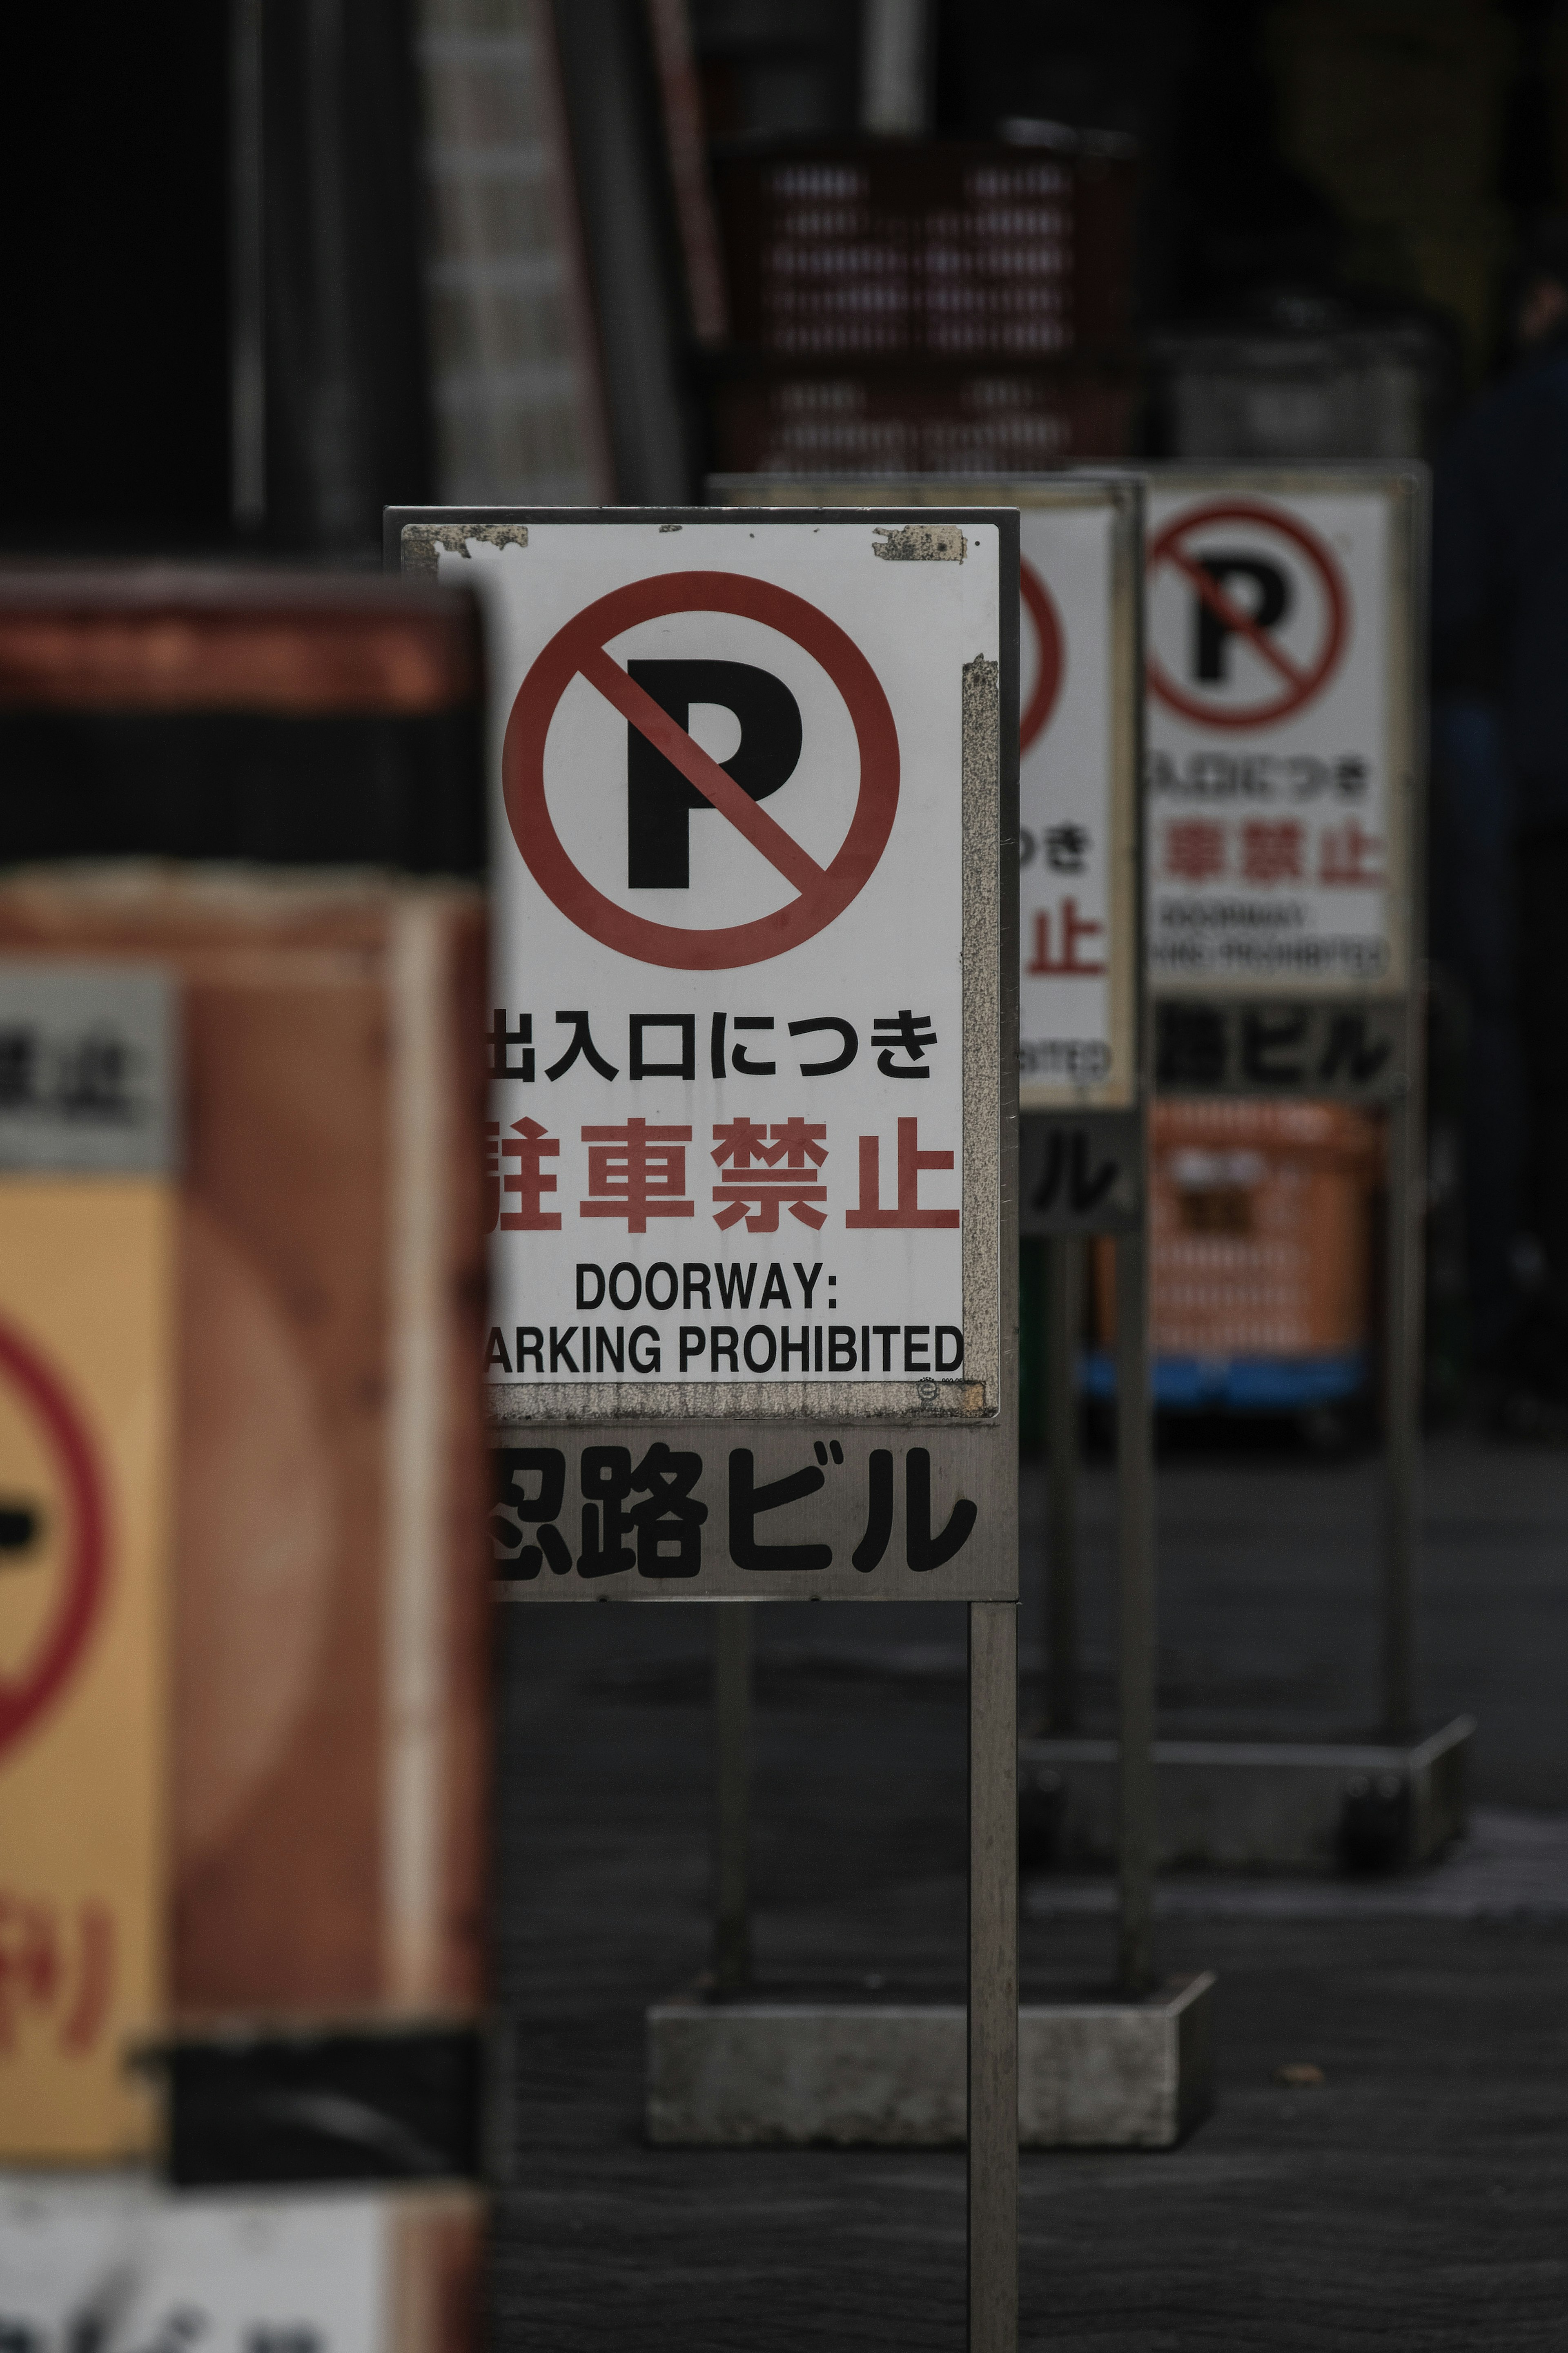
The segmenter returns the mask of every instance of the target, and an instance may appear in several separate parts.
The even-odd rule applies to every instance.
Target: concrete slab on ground
[[[1429,1861],[1463,1833],[1467,1820],[1467,1766],[1476,1722],[1466,1715],[1415,1745],[1190,1740],[1156,1741],[1156,1859],[1159,1869],[1322,1871],[1337,1868],[1395,1869]],[[1118,1822],[1118,1744],[1110,1739],[1036,1736],[1019,1742],[1020,1841],[1025,1861],[1082,1865],[1114,1862]]]
[[[963,2006],[709,1999],[696,1995],[653,2006],[647,2014],[647,2132],[655,2145],[694,2147],[939,2147],[962,2145],[966,2136],[966,2012]],[[1205,1972],[1172,1982],[1143,2001],[1089,2000],[1023,2005],[1019,2013],[1019,2139],[1023,2147],[1172,2147],[1213,2107],[1213,1974]]]
[[[1162,1878],[1155,1888],[1155,1915],[1164,1920],[1343,1921],[1430,1920],[1501,1924],[1568,1921],[1568,1815],[1500,1807],[1474,1808],[1468,1831],[1435,1866],[1392,1874],[1286,1877],[1198,1873]],[[1026,1874],[1020,1896],[1024,1918],[1045,1921],[1076,1916],[1112,1918],[1117,1902],[1114,1882],[1105,1875],[1050,1872]]]

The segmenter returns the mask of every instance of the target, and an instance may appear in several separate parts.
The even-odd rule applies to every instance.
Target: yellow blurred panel
[[[0,2161],[101,2162],[151,2148],[156,2113],[147,2080],[126,2066],[129,2054],[159,2033],[164,2011],[167,1613],[174,1388],[174,1195],[160,1177],[0,1177]]]

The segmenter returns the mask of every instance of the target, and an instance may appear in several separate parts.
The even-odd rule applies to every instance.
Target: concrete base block
[[[1467,1767],[1475,1720],[1464,1715],[1415,1746],[1161,1741],[1155,1744],[1158,1868],[1243,1871],[1394,1868],[1426,1862],[1464,1831],[1468,1819]],[[1020,1847],[1026,1862],[1106,1866],[1114,1862],[1117,1838],[1117,1743],[1104,1739],[1038,1737],[1019,1743]]]
[[[750,2000],[714,2002],[695,1996],[654,2006],[647,2015],[647,2129],[654,2143],[684,2146],[958,2146],[966,2138],[966,2012],[962,2005],[910,2006]],[[1212,2107],[1212,1973],[1173,1981],[1143,2002],[1089,2001],[1023,2006],[1019,2015],[1019,2138],[1025,2147],[1169,2147],[1193,2128]]]
[[[1209,2114],[1213,2105],[1213,1972],[1169,1981],[1158,1995],[1145,2001],[1026,2007],[1020,2010],[1019,2099],[1021,2145],[1029,2147],[1169,2147],[1180,2140]]]

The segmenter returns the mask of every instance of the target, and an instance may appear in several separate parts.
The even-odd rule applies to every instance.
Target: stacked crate
[[[720,470],[738,472],[1018,471],[1130,450],[1134,419],[1131,305],[1135,172],[1129,157],[1074,155],[987,142],[841,142],[721,158],[714,174],[735,345],[718,370],[712,396],[713,458]]]

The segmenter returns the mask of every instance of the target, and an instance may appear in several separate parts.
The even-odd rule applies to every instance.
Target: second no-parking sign
[[[1142,921],[1141,729],[1142,488],[1131,476],[1086,474],[1030,477],[867,479],[720,477],[710,486],[716,495],[742,505],[766,499],[805,505],[832,497],[873,507],[899,495],[936,509],[967,497],[1019,512],[1018,1074],[1021,1114],[1020,1221],[1025,1232],[1126,1230],[1141,1214]]]
[[[1148,916],[1151,979],[1162,992],[1397,997],[1411,982],[1415,739],[1414,718],[1415,603],[1422,477],[1415,470],[1189,472],[1156,471],[1147,480],[1146,574]]]
[[[638,1576],[755,1591],[771,1577],[916,1577],[964,1554],[944,1593],[985,1589],[971,1473],[935,1435],[1007,1424],[1012,1368],[1002,1289],[1012,1137],[1016,934],[1003,849],[1014,824],[1017,522],[1010,513],[950,510],[393,514],[402,562],[453,568],[489,589],[496,758],[489,1215],[494,1244],[487,1369],[500,1424],[659,1422],[666,1437],[600,1430],[521,1451],[512,1495],[528,1579],[630,1573],[641,1539],[610,1542],[605,1526],[653,1528]],[[799,1418],[825,1425],[802,1459],[799,1435],[675,1445],[668,1426]],[[907,1416],[932,1439],[889,1445],[850,1426]],[[824,1520],[785,1507],[842,1488],[842,1522]]]

